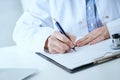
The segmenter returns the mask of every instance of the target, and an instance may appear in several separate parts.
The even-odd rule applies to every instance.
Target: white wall
[[[22,6],[25,12],[25,10],[27,10],[31,5],[32,7],[32,4],[36,1],[34,0],[21,0]]]
[[[0,47],[9,46],[16,44],[13,42],[12,36],[13,30],[15,26],[16,21],[17,21],[20,16],[22,12],[22,10],[20,0],[0,0]]]

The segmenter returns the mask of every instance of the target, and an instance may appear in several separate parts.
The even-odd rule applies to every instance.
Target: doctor
[[[111,37],[109,36],[115,33],[120,33],[120,0],[36,0],[34,4],[26,11],[24,13],[21,17],[16,24],[16,27],[13,34],[13,38],[17,45],[24,48],[31,50],[35,52],[43,52],[46,50],[50,52],[48,53],[64,53],[68,51],[72,48],[73,44],[79,47],[89,44],[91,45],[109,38]],[[53,20],[54,18],[60,23],[62,27],[69,36],[72,39],[70,40],[58,31],[55,25],[55,21]]]

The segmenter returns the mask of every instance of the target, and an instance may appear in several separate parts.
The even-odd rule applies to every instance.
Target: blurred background
[[[30,1],[32,0],[0,0],[0,47],[4,47],[8,46],[15,45],[15,44],[12,38],[13,31],[15,26],[16,22],[22,14],[24,11],[24,10],[28,10],[27,9],[32,2]]]

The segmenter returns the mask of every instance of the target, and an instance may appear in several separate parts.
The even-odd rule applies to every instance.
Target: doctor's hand
[[[77,41],[77,45],[78,47],[83,46],[87,44],[91,45],[97,43],[106,39],[110,38],[110,36],[108,30],[106,26],[105,26],[98,28],[94,30],[81,39]]]
[[[45,46],[45,50],[46,48],[49,52],[50,53],[64,53],[70,51],[73,46],[74,41],[75,43],[76,37],[75,36],[68,33],[67,34],[70,38],[72,40],[70,40],[65,36],[59,32],[57,31],[53,32],[53,33],[47,40]]]

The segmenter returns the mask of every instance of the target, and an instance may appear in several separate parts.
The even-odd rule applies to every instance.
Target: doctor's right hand
[[[72,44],[75,43],[76,37],[75,36],[68,33],[67,34],[70,38],[72,40],[69,40],[66,36],[62,34],[58,31],[54,31],[56,32],[52,32],[54,33],[50,36],[49,37],[46,42],[45,46],[45,50],[46,48],[49,52],[50,53],[65,53],[71,50],[71,49],[74,45]]]

